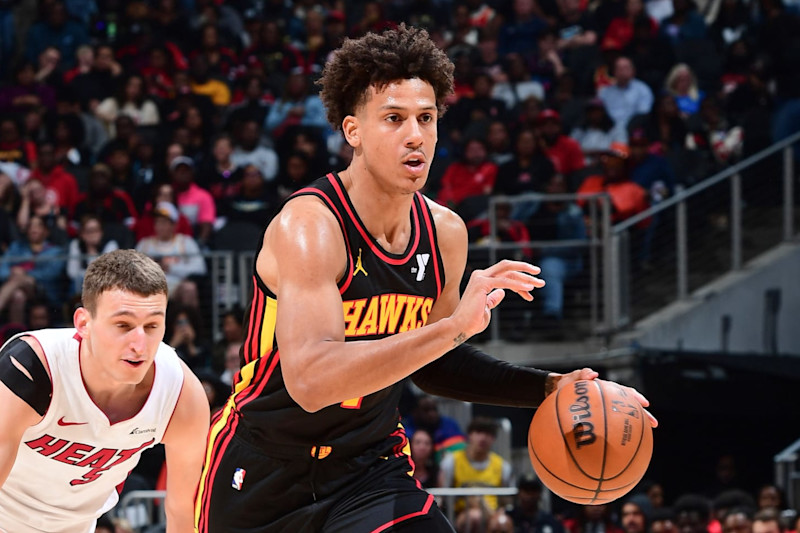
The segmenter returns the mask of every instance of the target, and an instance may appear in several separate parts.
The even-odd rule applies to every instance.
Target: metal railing
[[[577,194],[573,193],[555,194],[527,193],[514,196],[495,196],[490,198],[488,207],[489,235],[487,239],[469,245],[470,267],[481,268],[488,266],[505,257],[519,257],[523,250],[533,250],[535,262],[553,252],[568,249],[579,254],[584,264],[580,272],[573,276],[587,292],[585,301],[576,303],[564,301],[564,312],[572,317],[575,331],[581,331],[588,336],[597,333],[605,321],[602,295],[607,289],[608,254],[604,251],[607,247],[606,236],[610,234],[611,203],[607,194]],[[523,242],[502,242],[499,237],[497,211],[499,205],[511,205],[513,219],[515,211],[526,211],[525,206],[538,206],[533,209],[543,209],[545,204],[558,203],[569,205],[578,202],[586,202],[585,217],[587,224],[587,234],[585,239],[558,240],[535,240],[536,235],[530,235],[534,240]],[[509,303],[504,303],[498,309],[490,324],[490,340],[495,341],[503,338],[502,330],[508,330],[509,321],[513,322],[511,328],[536,329],[536,324],[520,317],[531,310],[520,310],[516,316],[509,309]],[[542,271],[542,277],[547,281],[547,272]],[[520,217],[520,222],[526,222]],[[581,327],[581,322],[587,326]]]
[[[772,247],[796,238],[798,225],[795,204],[795,176],[793,147],[800,141],[799,132],[686,189],[678,188],[673,196],[648,209],[613,226],[606,251],[610,268],[604,306],[609,311],[608,332],[618,330],[675,301],[686,299],[692,291],[728,272],[741,269],[745,262]],[[649,222],[651,228],[642,229]]]

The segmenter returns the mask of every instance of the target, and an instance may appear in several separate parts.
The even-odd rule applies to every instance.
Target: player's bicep
[[[40,417],[44,416],[49,406],[52,394],[52,385],[49,374],[40,357],[32,345],[22,338],[15,338],[4,345],[0,353],[0,381],[5,386],[5,390],[29,406]]]
[[[347,263],[346,250],[340,228],[332,214],[322,204],[297,201],[296,205],[289,203],[278,219],[276,227],[270,228],[264,242],[274,259],[275,279],[275,291],[279,304],[277,309],[276,328],[277,343],[281,351],[281,362],[285,378],[291,378],[292,371],[303,367],[307,358],[312,357],[324,342],[333,340],[344,341],[344,322],[341,296],[337,285]]]
[[[3,484],[14,462],[19,444],[26,429],[39,422],[49,406],[52,389],[49,375],[35,351],[28,343],[21,339],[15,339],[5,345],[0,353],[0,403],[3,407],[3,412],[0,416],[0,485]]]

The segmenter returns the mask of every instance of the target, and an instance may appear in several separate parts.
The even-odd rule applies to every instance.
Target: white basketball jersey
[[[123,482],[138,462],[142,451],[160,442],[167,428],[182,388],[183,372],[178,357],[172,348],[162,342],[155,357],[155,375],[151,391],[141,410],[130,419],[112,424],[90,397],[83,382],[79,359],[80,337],[73,328],[43,330],[26,333],[40,343],[49,366],[53,390],[51,402],[42,422],[25,430],[12,471],[0,491],[0,530],[9,533],[89,533],[94,531],[96,519],[116,505]]]

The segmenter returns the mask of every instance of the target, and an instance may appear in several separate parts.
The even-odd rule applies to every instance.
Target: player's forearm
[[[282,370],[287,389],[295,401],[304,409],[310,412],[355,398],[359,398],[381,390],[398,382],[444,354],[465,340],[467,336],[454,319],[443,319],[433,324],[378,340],[345,342],[341,341],[326,341],[298,346],[287,351],[285,347],[281,350]]]
[[[463,344],[455,348],[440,358],[424,367],[411,376],[413,380],[421,389],[428,393],[470,402],[517,407],[537,407],[548,393],[555,389],[559,375],[543,370],[515,365],[494,358],[467,344]]]
[[[194,533],[194,521],[193,506],[188,502],[183,502],[179,505],[175,505],[174,508],[170,508],[170,502],[168,497],[166,504],[166,514],[167,522],[166,533]]]

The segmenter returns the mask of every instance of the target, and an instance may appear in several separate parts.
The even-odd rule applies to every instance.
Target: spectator
[[[614,127],[614,123],[606,111],[603,101],[598,98],[594,98],[587,103],[584,123],[570,133],[571,138],[578,142],[589,166],[594,165],[601,154],[607,151],[613,142],[627,143],[626,130]]]
[[[190,71],[191,91],[195,94],[209,97],[214,105],[218,107],[222,107],[226,106],[230,103],[231,97],[230,89],[226,83],[212,77],[209,68],[208,62],[205,56],[199,55],[191,59],[190,64]]]
[[[505,121],[499,120],[494,120],[489,123],[486,140],[489,153],[489,159],[499,167],[504,164],[514,160],[514,155],[511,150],[511,140],[508,126]]]
[[[69,213],[73,211],[77,203],[79,194],[77,182],[73,175],[64,170],[63,166],[58,163],[55,156],[55,146],[52,142],[48,141],[39,145],[38,150],[38,167],[31,173],[31,178],[40,181],[54,199],[55,205]]]
[[[318,95],[310,94],[308,78],[300,71],[293,71],[289,76],[281,96],[275,100],[268,113],[265,124],[265,128],[276,141],[284,134],[289,127],[299,125],[316,127],[328,131],[328,126],[324,107]]]
[[[770,509],[780,511],[786,508],[785,501],[781,488],[774,484],[767,484],[760,487],[757,494],[757,507],[759,511]]]
[[[648,192],[650,203],[655,204],[669,197],[674,192],[675,182],[675,177],[671,167],[665,157],[650,151],[650,142],[644,130],[638,129],[631,133],[629,149],[630,158],[629,162],[630,178]]]
[[[558,7],[557,26],[559,39],[557,45],[560,50],[572,50],[585,47],[590,47],[594,46],[597,40],[597,33],[595,29],[595,25],[589,12],[582,9],[580,0],[561,0],[557,2]]]
[[[179,357],[196,373],[201,370],[210,369],[211,359],[211,353],[204,340],[200,338],[203,330],[200,320],[200,316],[196,309],[171,302],[168,306],[165,333],[165,342],[174,348]]]
[[[12,73],[15,83],[0,90],[0,112],[14,114],[20,116],[29,111],[43,107],[53,111],[55,107],[55,92],[52,88],[36,80],[36,71],[33,63],[22,61],[14,68]]]
[[[76,51],[76,65],[72,68],[63,73],[63,82],[69,85],[78,74],[88,74],[92,69],[95,61],[94,50],[90,45],[85,44],[78,47]]]
[[[638,18],[642,17],[649,22],[651,35],[655,35],[658,30],[658,26],[657,22],[648,16],[644,10],[644,2],[641,0],[626,0],[625,5],[625,16],[621,17],[617,17],[612,20],[602,39],[602,46],[617,49],[622,49],[628,46],[634,38],[634,29]]]
[[[277,205],[275,194],[267,184],[258,168],[254,165],[247,165],[242,170],[241,186],[237,194],[224,199],[221,206],[220,216],[229,222],[248,222],[260,227],[265,226],[270,219],[273,211]]]
[[[35,298],[27,302],[26,309],[27,331],[37,330],[51,328],[54,326],[52,307],[46,300],[39,298]]]
[[[155,218],[153,213],[155,206],[162,202],[168,202],[176,206],[175,192],[171,183],[162,183],[153,187],[151,197],[146,204],[140,217],[138,218],[134,229],[136,242],[139,242],[143,238],[155,235],[155,231],[154,222]],[[180,212],[176,228],[176,232],[189,236],[193,236],[193,231],[192,226],[187,217]]]
[[[309,184],[318,177],[311,173],[310,163],[309,158],[305,152],[295,151],[286,156],[284,165],[285,169],[279,176],[276,184],[278,197],[282,200]],[[266,193],[266,190],[262,192]]]
[[[641,15],[634,20],[633,36],[628,46],[622,49],[622,54],[630,59],[636,67],[638,78],[645,82],[652,92],[656,93],[660,91],[667,73],[675,62],[675,53],[668,37],[660,33],[652,34],[652,19],[645,15]]]
[[[643,129],[645,136],[653,142],[652,149],[658,153],[665,155],[673,152],[683,147],[686,141],[687,129],[686,123],[680,114],[674,99],[670,94],[661,94],[658,99],[651,113],[634,117],[629,124],[628,131],[631,132],[637,129]]]
[[[621,524],[625,533],[648,533],[653,510],[649,498],[644,494],[635,494],[626,499],[623,503],[621,511]]]
[[[254,119],[247,119],[242,125],[239,131],[238,141],[231,156],[231,160],[239,167],[243,167],[249,164],[253,164],[259,169],[266,180],[271,182],[276,178],[279,167],[278,157],[274,150],[261,144],[261,127]]]
[[[70,288],[70,295],[80,295],[86,270],[90,263],[100,255],[118,249],[118,245],[115,240],[106,238],[103,233],[102,219],[93,214],[86,214],[81,219],[78,231],[78,237],[71,240],[68,250],[68,259],[66,267],[66,271],[71,283]]]
[[[415,467],[413,475],[416,480],[425,488],[434,488],[442,486],[442,481],[438,464],[435,460],[435,450],[432,436],[425,428],[418,428],[410,439],[411,457]]]
[[[661,32],[667,36],[674,45],[684,42],[706,38],[707,30],[706,24],[702,16],[698,13],[693,0],[673,0],[673,7],[674,11],[672,15],[664,20],[661,25]]]
[[[116,96],[104,99],[95,109],[95,114],[104,121],[111,137],[117,136],[114,124],[117,118],[121,115],[131,116],[136,126],[150,126],[157,125],[160,121],[159,113],[155,104],[147,96],[145,92],[144,79],[138,74],[129,75],[121,85],[119,92]]]
[[[93,113],[99,103],[114,94],[115,89],[122,74],[122,66],[115,60],[113,48],[108,45],[99,45],[94,52],[94,62],[92,68],[87,72],[78,72],[68,84],[80,99],[82,109],[91,111]]]
[[[541,143],[534,130],[525,129],[518,132],[514,153],[514,159],[500,166],[497,171],[497,179],[494,185],[494,194],[504,194],[510,196],[532,192],[540,192],[555,172],[555,168],[552,162],[544,153]]]
[[[485,73],[478,73],[473,80],[473,87],[474,91],[472,97],[462,97],[450,108],[445,116],[450,127],[462,133],[472,124],[488,122],[490,120],[504,120],[506,112],[506,103],[492,94],[493,84],[491,77]]]
[[[647,192],[638,184],[630,180],[626,166],[630,151],[626,145],[614,144],[607,154],[601,157],[601,162],[603,174],[590,176],[585,179],[577,192],[581,194],[605,193],[609,194],[611,205],[611,218],[613,222],[618,222],[630,217],[648,208]],[[585,205],[585,200],[579,200],[579,205]]]
[[[554,110],[546,109],[540,113],[537,119],[538,128],[545,148],[545,152],[552,162],[557,172],[567,177],[576,172],[583,170],[586,166],[584,156],[580,146],[577,142],[563,133],[560,114]]]
[[[555,329],[562,323],[564,308],[564,283],[578,276],[583,270],[583,259],[586,248],[580,246],[543,248],[537,264],[547,276],[547,285],[541,289],[543,317],[550,329]],[[582,212],[576,203],[567,201],[548,201],[544,201],[528,222],[531,234],[538,240],[560,240],[583,241],[588,238]],[[568,192],[565,179],[559,174],[555,174],[546,185],[547,194],[564,194]]]
[[[494,186],[497,174],[497,165],[489,161],[487,147],[484,140],[477,138],[472,138],[466,142],[462,160],[449,164],[441,181],[441,186],[436,201],[447,206],[459,213],[465,221],[471,220],[485,211],[489,196]]]
[[[635,78],[636,72],[633,64],[629,58],[623,56],[615,60],[614,71],[615,84],[600,89],[598,96],[603,102],[609,114],[614,121],[616,128],[626,128],[631,118],[635,115],[649,113],[653,105],[653,94],[649,87],[641,81]]]
[[[753,512],[751,508],[738,507],[730,510],[724,517],[722,521],[722,533],[753,533]]]
[[[505,56],[505,75],[494,84],[491,95],[495,99],[502,100],[505,104],[505,109],[509,112],[519,109],[527,98],[533,97],[540,101],[544,100],[545,92],[542,84],[532,78],[523,56],[517,52]],[[517,0],[525,3],[530,0]]]
[[[89,166],[90,156],[89,151],[83,148],[84,143],[83,134],[84,126],[80,117],[74,114],[56,115],[51,127],[47,128],[52,132],[48,135],[54,140],[54,153],[57,163],[67,168],[84,167]]]
[[[754,514],[752,525],[752,533],[784,533],[785,529],[781,521],[779,512],[777,507],[765,507]]]
[[[19,123],[11,117],[0,118],[0,161],[3,165],[3,170],[16,184],[21,185],[28,177],[30,168],[35,164],[37,157],[37,147],[34,143],[22,137]]]
[[[547,29],[547,23],[542,17],[535,0],[514,0],[512,5],[513,15],[501,26],[498,37],[498,54],[504,57],[509,53],[529,54],[535,51],[538,35]]]
[[[32,298],[40,291],[52,305],[61,302],[62,294],[60,283],[64,274],[63,249],[53,244],[48,240],[49,232],[43,218],[34,215],[25,228],[26,238],[13,241],[5,254],[0,260],[0,314],[7,310],[7,318],[9,322],[24,322],[25,306],[27,301]]]
[[[457,488],[474,486],[491,487],[506,487],[511,486],[511,465],[503,458],[491,450],[496,439],[498,431],[498,424],[492,419],[477,417],[471,422],[467,430],[467,445],[465,449],[452,452],[443,458],[440,467],[443,473],[444,486]],[[483,501],[491,512],[498,508],[498,496],[484,496]],[[460,512],[466,507],[465,501],[461,500],[456,503],[456,510]]]
[[[194,181],[194,162],[186,156],[179,156],[174,159],[170,165],[170,169],[172,176],[172,184],[176,194],[178,210],[185,215],[192,225],[194,234],[199,244],[204,245],[209,241],[216,216],[216,208],[213,198],[210,193],[197,185]],[[177,218],[172,222],[177,222]]]
[[[704,151],[707,155],[708,159],[717,165],[726,165],[735,162],[741,157],[744,143],[744,129],[740,126],[734,126],[724,115],[717,99],[713,97],[703,99],[700,105],[700,112],[687,121],[687,127],[690,131],[686,141],[686,148]]]
[[[530,474],[521,476],[517,482],[518,491],[515,504],[508,513],[514,524],[513,533],[564,533],[564,528],[561,522],[551,514],[540,508],[540,504],[543,488],[541,481],[535,476]]]
[[[146,90],[146,94],[157,99],[166,99],[170,97],[174,94],[175,88],[173,77],[173,72],[177,70],[175,57],[171,52],[176,51],[176,47],[169,43],[162,46],[155,45],[150,51],[147,64],[141,68],[140,73],[144,79]]]
[[[675,525],[681,533],[709,533],[708,527],[711,519],[711,508],[709,500],[704,496],[696,494],[684,494],[675,501],[673,507],[675,514]]]
[[[214,25],[210,23],[206,23],[199,29],[200,37],[200,47],[191,52],[190,56],[190,60],[198,56],[203,56],[208,64],[209,72],[212,76],[218,77],[224,79],[231,77],[232,71],[239,63],[234,50],[224,45],[221,41],[218,28]]]
[[[445,454],[465,448],[465,437],[456,420],[450,417],[440,414],[437,401],[433,396],[423,395],[418,398],[412,412],[411,416],[403,419],[402,423],[410,440],[418,427],[428,431],[432,435],[434,442],[435,460],[438,464]]]
[[[608,504],[601,504],[599,505],[584,505],[580,506],[579,515],[575,518],[566,519],[564,522],[565,529],[567,533],[590,533],[602,531],[604,533],[625,533],[622,529],[616,525],[610,515]]]
[[[191,237],[176,232],[175,228],[179,214],[175,206],[167,202],[158,203],[153,213],[155,217],[155,235],[151,237],[146,237],[137,243],[136,249],[150,256],[160,264],[166,275],[169,290],[171,297],[180,284],[191,276],[204,276],[206,272],[206,265],[197,242]]]
[[[43,19],[32,26],[27,35],[26,56],[30,61],[34,61],[44,49],[51,46],[57,48],[65,59],[65,67],[72,67],[77,48],[90,40],[85,27],[74,20],[69,20],[64,3],[60,0],[54,0],[42,5],[43,11]]]
[[[89,175],[87,192],[80,195],[72,216],[74,230],[85,215],[94,215],[104,224],[112,224],[132,229],[135,225],[138,214],[131,198],[125,191],[115,186],[112,181],[111,168],[101,162],[93,166]]]
[[[233,160],[232,156],[234,152],[233,142],[230,136],[226,134],[220,134],[213,142],[212,153],[213,159],[205,163],[198,174],[198,185],[209,191],[214,198],[216,204],[219,208],[225,200],[238,194],[241,185],[242,169]]]
[[[558,48],[558,34],[555,29],[551,28],[539,34],[537,52],[533,60],[531,69],[532,79],[541,84],[548,93],[553,89],[557,80],[566,72],[566,68],[563,62],[563,54]]]
[[[495,234],[492,233],[491,223],[488,216],[482,216],[471,221],[467,225],[470,242],[484,243],[488,241],[493,242],[514,242],[520,245],[519,249],[511,250],[505,250],[499,255],[506,258],[529,261],[531,260],[531,252],[527,244],[531,239],[526,225],[518,220],[511,219],[512,207],[508,202],[497,202],[495,206]]]
[[[266,90],[264,83],[260,77],[253,75],[247,77],[244,81],[244,93],[239,95],[239,99],[234,98],[234,103],[227,108],[226,113],[226,128],[230,131],[237,131],[247,119],[252,119],[258,124],[264,124],[271,105],[272,97]]]
[[[684,118],[694,114],[698,112],[705,94],[698,89],[696,77],[689,66],[684,63],[681,63],[674,66],[667,77],[666,84],[666,89],[674,98],[680,112]]]
[[[679,531],[676,524],[676,517],[672,508],[666,507],[662,507],[654,509],[650,529],[650,533],[678,533]]]
[[[221,328],[222,338],[213,345],[212,352],[211,368],[218,373],[222,373],[227,367],[227,356],[228,352],[232,346],[240,346],[244,336],[244,310],[238,306],[234,306],[223,313],[221,317]],[[238,349],[237,351],[237,371],[238,369]]]
[[[85,165],[92,161],[96,160],[98,154],[108,140],[108,134],[102,122],[92,113],[85,112],[81,109],[80,100],[71,86],[60,88],[56,96],[56,106],[59,119],[64,118],[71,124],[76,124],[69,126],[72,140],[80,139],[80,143],[76,147],[80,156],[80,164]],[[80,122],[80,128],[75,121],[76,117]],[[74,156],[68,156],[70,161],[74,161]]]
[[[37,216],[42,218],[51,234],[65,232],[67,228],[67,219],[65,211],[57,205],[54,195],[50,194],[39,179],[30,178],[21,189],[21,199],[16,218],[16,224],[18,228],[24,228],[28,226],[30,220]]]
[[[44,49],[38,57],[37,70],[35,76],[35,81],[53,89],[60,90],[63,85],[63,74],[60,67],[61,53],[57,48],[51,46]]]
[[[240,341],[234,343],[228,344],[223,354],[224,358],[224,365],[223,370],[220,374],[220,380],[229,386],[234,382],[236,376],[240,370],[240,351],[243,343]]]

